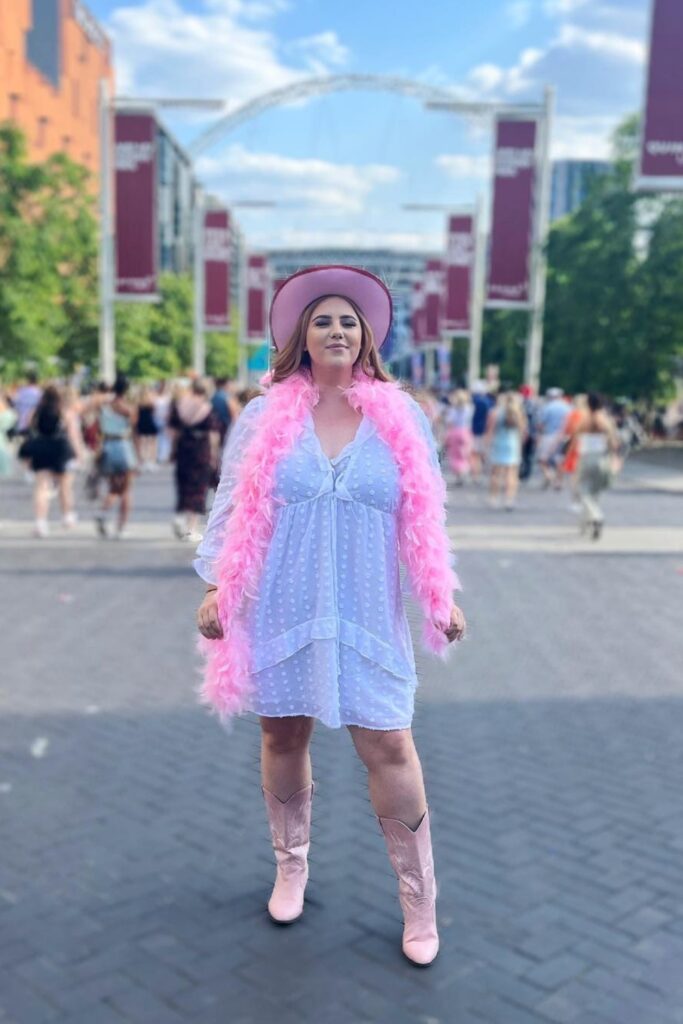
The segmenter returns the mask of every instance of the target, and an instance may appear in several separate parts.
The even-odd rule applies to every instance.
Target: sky
[[[650,0],[376,0],[89,0],[89,6],[113,39],[118,95],[224,99],[227,112],[258,96],[315,76],[362,74],[392,76],[449,91],[457,98],[519,103],[540,103],[545,84],[557,90],[551,149],[553,158],[609,158],[611,133],[622,118],[640,108],[644,78]],[[392,92],[348,91],[310,97],[270,108],[221,137],[197,159],[197,173],[206,190],[228,203],[250,199],[278,203],[269,209],[235,211],[251,249],[314,245],[406,248],[427,251],[443,248],[446,209],[481,202],[487,210],[491,155],[491,121],[426,109],[421,100]],[[164,112],[161,118],[187,147],[215,122],[220,114]],[[406,203],[443,206],[436,212],[404,210]]]

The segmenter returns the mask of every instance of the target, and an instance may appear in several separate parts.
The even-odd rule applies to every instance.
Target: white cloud
[[[526,48],[521,53],[516,64],[508,68],[504,68],[490,63],[479,65],[471,70],[468,77],[468,83],[478,90],[488,93],[507,95],[515,95],[535,87],[534,79],[531,73],[535,67],[544,55],[544,51],[534,48]]]
[[[408,250],[424,252],[437,252],[443,250],[443,232],[395,232],[364,230],[326,230],[290,229],[284,228],[274,236],[264,233],[258,241],[259,246],[265,248],[296,248],[315,247]]]
[[[565,15],[570,14],[588,4],[589,0],[545,0],[544,5],[544,10],[551,15]]]
[[[484,155],[440,155],[435,158],[435,164],[449,176],[456,179],[476,179],[488,177],[491,169],[491,157]]]
[[[646,54],[646,47],[644,41],[614,33],[592,31],[572,24],[565,24],[561,28],[554,45],[561,48],[589,50],[602,55],[607,56],[639,65],[644,62]]]
[[[348,50],[332,30],[290,43],[285,55],[276,35],[267,28],[266,21],[287,8],[287,0],[202,0],[194,10],[187,9],[182,0],[145,0],[116,7],[110,15],[108,27],[114,42],[118,91],[122,94],[184,96],[224,98],[231,109],[248,99],[310,75],[317,58],[325,69],[349,60]]]
[[[230,183],[230,196],[235,197],[235,187],[252,192],[251,198],[263,198],[286,201],[300,201],[336,214],[361,213],[370,193],[378,186],[393,184],[401,177],[398,168],[379,164],[357,165],[333,163],[318,159],[298,159],[274,153],[252,152],[240,144],[233,144],[221,156],[200,158],[197,166],[198,174],[216,191],[220,192],[226,177]],[[254,184],[260,195],[253,196]]]
[[[531,17],[532,11],[532,4],[531,0],[508,0],[505,9],[505,13],[512,28],[517,29],[522,27],[528,23]]]
[[[606,116],[559,116],[554,118],[551,149],[552,159],[611,159],[611,135],[621,119],[618,115]]]
[[[312,73],[322,75],[330,72],[330,69],[340,67],[347,63],[349,58],[349,49],[340,42],[336,32],[330,30],[295,41],[288,49],[295,54],[299,53]]]

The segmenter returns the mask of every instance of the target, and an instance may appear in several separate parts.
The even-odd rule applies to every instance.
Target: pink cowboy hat
[[[329,265],[308,268],[297,272],[282,283],[273,298],[270,311],[271,336],[277,349],[281,350],[291,337],[299,317],[305,308],[316,299],[329,295],[334,295],[351,299],[363,313],[372,328],[376,346],[380,348],[388,336],[392,318],[392,300],[388,289],[380,279],[366,270],[346,265]]]

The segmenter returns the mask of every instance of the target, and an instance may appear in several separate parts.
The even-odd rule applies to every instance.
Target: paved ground
[[[135,527],[130,542],[96,542],[89,523],[70,536],[39,542],[29,538],[26,489],[17,481],[0,488],[0,616],[2,621],[0,703],[0,1023],[5,1024],[272,1024],[386,1022],[433,1024],[668,1024],[683,1022],[683,813],[681,790],[683,716],[680,617],[683,582],[683,503],[671,470],[633,465],[607,501],[608,527],[601,545],[578,540],[565,496],[528,490],[514,515],[488,510],[478,492],[451,491],[451,526],[458,543],[471,637],[448,666],[424,661],[415,726],[432,808],[443,953],[427,972],[411,967],[400,955],[400,911],[380,832],[367,801],[364,776],[345,733],[318,727],[314,740],[316,795],[309,895],[304,920],[289,930],[270,925],[264,909],[274,871],[259,788],[257,724],[246,718],[228,736],[194,704],[193,610],[198,596],[187,549],[172,540],[164,511],[172,490],[166,473],[140,481]]]

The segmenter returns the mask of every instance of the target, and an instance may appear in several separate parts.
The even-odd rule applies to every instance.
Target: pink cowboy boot
[[[399,896],[404,918],[404,927],[402,948],[405,956],[414,963],[425,966],[435,960],[439,947],[435,909],[436,891],[428,809],[415,832],[397,818],[379,818],[386,842],[390,860],[399,881]]]
[[[280,801],[274,794],[262,787],[264,795],[277,865],[277,873],[274,888],[268,904],[268,911],[273,920],[283,924],[293,922],[301,916],[303,909],[304,892],[308,878],[308,868],[307,857],[310,844],[311,813],[314,784],[297,791],[285,802]]]

